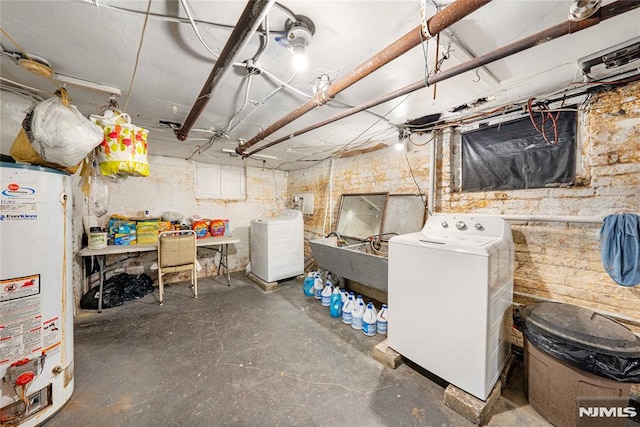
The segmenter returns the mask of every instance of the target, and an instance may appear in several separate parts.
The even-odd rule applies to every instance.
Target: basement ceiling
[[[247,4],[242,1],[159,0],[143,1],[108,0],[44,1],[2,1],[0,5],[2,57],[2,153],[7,155],[17,129],[14,123],[25,114],[8,110],[9,100],[20,99],[16,105],[28,105],[32,97],[14,88],[22,85],[36,90],[39,97],[51,97],[57,86],[47,78],[32,74],[19,65],[18,56],[23,52],[50,65],[56,74],[80,80],[65,85],[83,115],[98,113],[108,103],[110,92],[121,91],[116,102],[130,114],[134,123],[149,129],[149,154],[222,164],[258,166],[288,170],[305,168],[343,152],[396,142],[406,122],[434,114],[455,117],[454,108],[464,104],[472,105],[463,114],[471,114],[534,97],[540,98],[584,80],[576,61],[638,37],[640,33],[640,9],[633,10],[576,33],[570,34],[452,78],[389,101],[268,148],[244,160],[233,152],[235,148],[309,100],[321,80],[336,81],[421,23],[421,1],[283,1],[273,4],[261,25],[237,55],[184,142],[177,139],[174,129],[183,124],[231,33]],[[439,47],[435,39],[423,43],[336,95],[327,105],[319,106],[256,144],[253,149],[355,106],[421,80],[433,72],[437,57],[443,71],[567,20],[572,1],[494,0],[441,32]],[[304,71],[294,71],[286,31],[295,20],[313,24],[314,32],[306,50],[308,65]],[[638,61],[621,68],[605,69],[598,78],[617,78],[637,71]],[[452,1],[426,2],[427,17],[452,5]],[[254,75],[243,63],[255,58]],[[486,98],[487,102],[473,107],[476,100]],[[195,24],[189,23],[187,7]],[[149,15],[143,32],[149,3]]]

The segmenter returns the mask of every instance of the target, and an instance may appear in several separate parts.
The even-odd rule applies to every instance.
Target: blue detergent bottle
[[[342,297],[340,289],[337,287],[335,287],[332,296],[331,294],[330,309],[330,316],[334,318],[340,318],[342,315]]]
[[[354,303],[353,295],[352,297],[351,294],[348,298],[347,303],[343,305],[342,310],[342,322],[346,324],[351,324],[352,322],[352,314]]]
[[[314,282],[313,272],[309,272],[303,283],[303,291],[306,296],[313,296],[314,294],[313,290]]]
[[[362,329],[363,333],[367,336],[375,336],[377,331],[377,315],[375,307],[374,308],[373,303],[369,302],[367,306],[363,315],[363,325]]]
[[[388,320],[388,308],[387,304],[382,304],[382,309],[378,312],[377,317],[377,333],[380,334],[385,335],[387,334]]]

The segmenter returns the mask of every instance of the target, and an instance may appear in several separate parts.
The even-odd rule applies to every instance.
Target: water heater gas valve
[[[4,376],[3,377],[3,382],[11,384],[13,386],[17,385],[22,386],[31,382],[43,369],[46,355],[42,355],[33,359],[22,359],[13,363],[8,367]]]

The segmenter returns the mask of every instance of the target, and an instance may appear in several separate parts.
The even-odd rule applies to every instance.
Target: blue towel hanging
[[[616,214],[605,217],[600,233],[601,255],[604,268],[613,280],[620,285],[627,286],[634,286],[640,284],[640,221],[638,216],[634,214]]]

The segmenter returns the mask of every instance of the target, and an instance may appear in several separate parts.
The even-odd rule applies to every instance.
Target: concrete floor
[[[47,423],[47,427],[67,426],[215,426],[219,425],[268,426],[473,426],[442,402],[445,389],[405,363],[395,370],[382,366],[372,358],[373,347],[385,337],[379,335],[371,338],[330,316],[317,300],[303,296],[301,281],[283,282],[277,290],[266,293],[238,273],[233,275],[231,288],[221,280],[199,279],[199,299],[194,299],[187,284],[170,284],[166,289],[164,306],[158,306],[156,292],[136,301],[98,313],[83,310],[75,319],[75,391],[69,402]],[[522,392],[522,365],[517,362],[507,388],[495,406],[488,424],[494,426],[548,425],[525,401]]]

